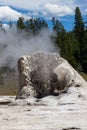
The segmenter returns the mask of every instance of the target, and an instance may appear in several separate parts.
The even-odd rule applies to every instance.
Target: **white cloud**
[[[63,15],[72,14],[72,9],[74,12],[75,5],[75,1],[77,0],[0,0],[0,4],[3,5],[13,6],[18,8],[31,10],[35,12],[33,13],[37,12],[41,12],[45,15],[48,16],[49,14],[52,15],[59,15],[59,16]]]
[[[30,19],[30,16],[28,12],[28,14],[24,14],[20,12],[17,12],[17,11],[13,9],[8,6],[0,6],[0,20],[3,21],[18,21],[16,20],[20,17],[24,17],[26,19]]]
[[[73,6],[75,2],[75,0],[0,0],[0,4],[3,5],[10,5],[20,8],[28,9],[35,10],[36,8],[36,10],[40,8],[41,5],[45,5],[46,3],[55,4],[62,5],[66,5],[70,7],[74,7]]]
[[[73,10],[72,9],[65,5],[61,6],[61,5],[52,4],[48,3],[44,5],[43,10],[43,14],[49,16],[58,16],[71,15],[73,14]]]
[[[8,20],[14,21],[18,19],[18,17],[21,17],[22,15],[22,14],[14,10],[7,6],[1,6],[0,9],[0,18],[1,22],[2,20],[6,20],[10,21]]]
[[[44,3],[43,1],[45,0],[0,0],[1,5],[11,5],[19,8],[28,9],[38,9],[39,6]]]

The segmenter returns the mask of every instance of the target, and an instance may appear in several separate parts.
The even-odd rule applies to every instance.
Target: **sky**
[[[74,18],[74,12],[76,7],[79,6],[82,13],[82,15],[87,15],[87,0],[0,0],[0,21],[5,21],[3,22],[10,21],[16,21],[18,18],[19,17],[23,16],[25,19],[28,19],[32,17],[41,17],[45,19],[46,19],[49,24],[50,27],[50,20],[52,17],[56,17],[57,19],[61,21],[66,29],[67,30],[71,30],[73,28]]]

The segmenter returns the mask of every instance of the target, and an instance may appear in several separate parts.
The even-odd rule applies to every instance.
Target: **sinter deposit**
[[[32,54],[27,56],[23,56],[19,58],[18,62],[19,78],[19,82],[20,88],[18,93],[16,99],[24,99],[32,97],[38,98],[42,98],[46,96],[51,95],[57,96],[61,94],[62,93],[67,92],[68,88],[73,87],[80,89],[86,88],[87,84],[86,82],[74,69],[66,60],[59,56],[59,54],[55,53],[54,53],[36,52]]]

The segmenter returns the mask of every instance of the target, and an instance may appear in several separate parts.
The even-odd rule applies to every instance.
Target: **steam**
[[[59,47],[58,49],[56,45],[55,45],[50,37],[51,33],[47,30],[43,30],[36,36],[30,36],[30,34],[27,38],[26,33],[27,32],[23,32],[19,33],[16,29],[12,29],[10,30],[11,31],[5,32],[2,30],[0,30],[0,67],[7,65],[11,68],[16,68],[17,64],[17,61],[20,56],[27,55],[35,51],[40,51],[51,52],[55,52],[55,51],[59,52]]]

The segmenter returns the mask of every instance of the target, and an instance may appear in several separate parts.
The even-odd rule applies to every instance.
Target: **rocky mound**
[[[29,97],[42,98],[49,95],[56,95],[56,96],[67,91],[68,88],[73,86],[76,87],[85,87],[87,86],[86,82],[73,68],[66,60],[59,56],[59,54],[55,53],[54,53],[36,52],[34,53],[30,54],[32,55],[24,56],[20,57],[18,61],[19,81],[19,86],[20,88],[18,93],[16,97],[16,99],[25,99]]]

